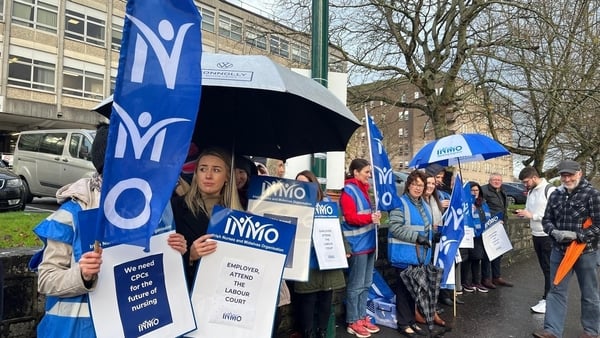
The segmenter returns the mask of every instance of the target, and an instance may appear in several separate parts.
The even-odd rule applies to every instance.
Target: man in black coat
[[[506,227],[508,218],[507,213],[507,197],[502,188],[502,176],[497,173],[492,173],[487,184],[482,186],[482,190],[483,196],[487,203],[493,216],[502,212],[504,225]],[[486,259],[482,260],[482,285],[488,288],[495,289],[497,285],[512,287],[512,283],[506,280],[501,277],[501,263],[502,255],[490,262]],[[491,274],[490,271],[490,264],[491,266]]]

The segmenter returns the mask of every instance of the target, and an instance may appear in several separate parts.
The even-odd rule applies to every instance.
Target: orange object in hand
[[[570,271],[577,260],[583,251],[587,243],[580,243],[574,240],[569,246],[565,252],[564,256],[558,268],[557,269],[553,284],[558,285],[566,275]],[[583,224],[583,229],[586,229],[592,225],[592,219],[588,217]]]

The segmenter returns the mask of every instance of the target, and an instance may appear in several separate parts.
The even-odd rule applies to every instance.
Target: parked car
[[[23,210],[25,207],[25,188],[19,176],[14,173],[5,165],[3,161],[0,161],[0,210]]]
[[[95,170],[91,160],[91,147],[95,134],[95,130],[75,129],[56,129],[54,130],[41,130],[23,131],[19,135],[13,157],[13,170],[23,181],[26,192],[26,202],[30,203],[34,197],[54,197],[58,189],[83,177],[90,177]]]
[[[504,182],[503,185],[503,189],[507,196],[507,201],[509,205],[514,204],[525,204],[527,196],[527,190],[524,184],[516,182]]]

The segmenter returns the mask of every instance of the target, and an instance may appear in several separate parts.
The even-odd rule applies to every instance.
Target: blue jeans
[[[568,288],[570,279],[575,272],[581,293],[581,323],[585,332],[594,336],[598,335],[600,330],[600,307],[599,284],[597,269],[598,251],[582,254],[576,262],[572,269],[557,286],[552,286],[546,298],[546,309],[544,325],[544,329],[550,332],[558,337],[562,337],[567,309]],[[550,277],[553,282],[558,267],[565,254],[557,248],[553,248],[550,257]]]
[[[373,272],[375,260],[375,252],[367,254],[352,255],[349,260],[349,269],[346,290],[346,323],[352,323],[366,316],[366,308],[368,292],[373,280]]]

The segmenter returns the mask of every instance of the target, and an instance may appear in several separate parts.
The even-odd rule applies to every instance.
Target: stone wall
[[[0,338],[26,338],[35,337],[35,326],[43,314],[44,302],[44,297],[37,293],[37,279],[36,274],[28,270],[28,262],[36,249],[16,249],[14,250],[0,250],[0,258],[3,268],[4,275],[2,291],[4,296],[3,309],[4,316],[0,326]],[[514,249],[505,255],[502,263],[506,266],[524,260],[534,254],[530,237],[530,231],[527,221],[512,217],[509,222],[508,231]],[[379,258],[376,263],[376,267],[391,286],[395,281],[395,277],[387,259],[387,228],[383,227],[380,232]],[[289,337],[294,325],[293,305],[282,307],[282,319],[278,332],[278,337]],[[337,323],[344,326],[344,309],[343,302],[345,294],[343,290],[338,290],[334,297],[334,305]]]

